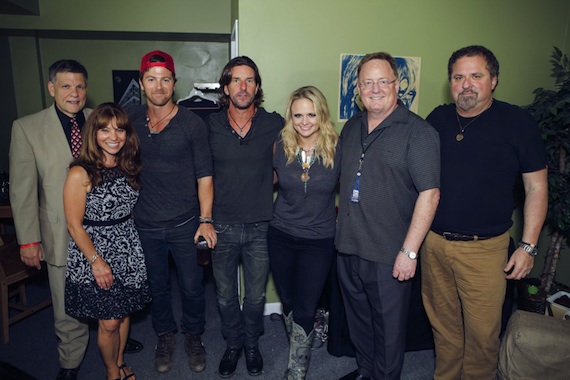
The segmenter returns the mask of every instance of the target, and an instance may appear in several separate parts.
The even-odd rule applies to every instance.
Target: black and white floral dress
[[[66,275],[65,296],[65,306],[67,314],[80,318],[87,317],[106,320],[122,318],[128,314],[141,309],[151,300],[148,286],[146,269],[143,252],[132,216],[132,211],[138,198],[138,192],[129,185],[123,173],[117,168],[102,169],[103,183],[99,186],[93,186],[86,198],[86,206],[83,224],[99,255],[111,268],[113,275],[113,286],[107,290],[100,288],[95,281],[90,264],[72,238],[69,243]]]

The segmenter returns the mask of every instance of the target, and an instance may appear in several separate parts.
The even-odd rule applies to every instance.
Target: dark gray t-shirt
[[[287,159],[284,152],[282,141],[278,141],[274,158],[274,168],[278,175],[278,194],[274,206],[273,220],[269,223],[274,227],[296,237],[308,239],[322,239],[334,237],[336,225],[335,192],[340,172],[340,148],[337,147],[334,163],[334,168],[326,168],[319,159],[311,166],[308,173],[310,177],[305,191],[305,187],[301,177],[303,170],[300,163],[296,160],[287,165]]]
[[[440,186],[440,151],[438,134],[430,125],[399,102],[399,107],[368,135],[367,112],[362,112],[352,117],[345,125],[341,134],[341,144],[342,150],[338,223],[335,243],[339,253],[354,254],[366,260],[392,265],[402,245],[410,225],[416,201],[420,192]],[[362,164],[360,183],[360,202],[354,203],[349,199],[355,184],[356,173],[363,150],[365,150],[365,157]]]
[[[208,141],[207,129],[202,119],[187,109],[179,107],[177,113],[159,134],[151,134],[146,126],[146,106],[141,106],[130,112],[130,119],[139,137],[141,144],[142,173],[141,171],[142,187],[139,199],[135,208],[135,222],[139,228],[168,228],[173,227],[199,214],[199,204],[197,194],[197,179],[213,175],[212,161]]]
[[[227,114],[227,107],[218,113],[209,116],[208,121],[210,145],[214,164],[214,192],[213,217],[216,223],[226,224],[253,223],[272,220],[273,190],[273,146],[279,132],[283,125],[283,119],[279,114],[266,112],[263,108],[259,108],[252,120],[252,126],[244,138],[240,137],[230,126]]]

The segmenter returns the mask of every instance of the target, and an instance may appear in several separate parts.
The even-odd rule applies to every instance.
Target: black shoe
[[[142,343],[138,341],[128,337],[127,342],[125,348],[124,353],[136,353],[141,351],[144,347]]]
[[[60,368],[59,372],[56,378],[56,380],[76,380],[77,378],[78,368],[70,368],[72,369],[64,368]]]
[[[219,373],[220,377],[225,378],[231,377],[234,373],[236,369],[238,361],[241,355],[242,350],[240,346],[240,348],[231,349],[227,348],[220,362],[219,369]]]
[[[357,370],[354,371],[346,375],[339,379],[340,380],[369,380],[371,379],[360,374],[360,373],[357,368]]]
[[[257,346],[253,346],[247,347],[247,345],[244,349],[246,364],[247,369],[248,373],[252,376],[256,376],[261,374],[263,369],[263,360],[259,350]]]

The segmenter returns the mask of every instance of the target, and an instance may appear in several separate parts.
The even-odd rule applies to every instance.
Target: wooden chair
[[[19,247],[15,236],[3,235],[1,239],[5,242],[0,248],[0,303],[1,307],[0,318],[1,332],[3,343],[9,343],[9,326],[14,323],[50,305],[51,303],[51,297],[32,306],[27,304],[25,280],[39,274],[45,270],[45,263],[41,270],[26,265],[20,260]],[[18,313],[10,317],[10,309],[18,310]],[[17,299],[10,303],[10,300],[15,297]]]

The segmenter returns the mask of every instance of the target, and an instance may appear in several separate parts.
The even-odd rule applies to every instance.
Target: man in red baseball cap
[[[142,80],[143,75],[149,68],[154,67],[163,67],[167,69],[171,72],[173,78],[175,78],[175,71],[173,58],[168,54],[159,50],[155,50],[144,55],[141,61],[140,75]]]
[[[141,142],[142,177],[143,186],[134,214],[137,228],[145,255],[149,282],[153,300],[151,310],[153,327],[158,336],[158,341],[155,351],[155,367],[158,372],[168,372],[172,367],[172,357],[176,344],[177,325],[172,308],[169,275],[169,252],[171,253],[177,268],[182,307],[181,329],[185,336],[185,346],[191,371],[202,372],[206,367],[206,355],[201,338],[205,324],[205,301],[203,284],[203,268],[197,262],[196,242],[201,235],[212,249],[218,240],[212,224],[213,182],[213,167],[206,126],[200,117],[183,107],[179,108],[173,100],[176,80],[173,58],[167,53],[157,50],[144,55],[141,61],[139,82],[146,98],[146,103],[130,112],[130,118]]]

